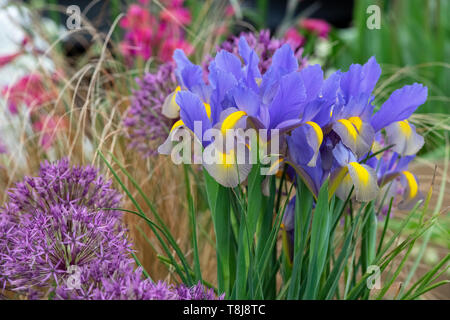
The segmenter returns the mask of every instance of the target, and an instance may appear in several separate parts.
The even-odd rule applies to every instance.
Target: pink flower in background
[[[40,116],[39,120],[33,124],[33,128],[35,132],[40,134],[40,144],[44,150],[48,150],[51,146],[56,137],[57,132],[67,128],[67,124],[64,118],[57,116],[52,116],[47,115],[43,116]]]
[[[293,47],[293,51],[295,47],[296,48],[303,46],[305,42],[305,37],[299,33],[297,29],[293,28],[289,28],[286,32],[284,37],[286,41]]]
[[[22,55],[25,51],[25,47],[30,41],[28,37],[25,37],[22,41],[20,45],[20,49],[16,52],[11,54],[3,55],[5,56],[0,56],[0,67],[2,67],[12,62],[17,58]]]
[[[186,41],[183,26],[188,25],[191,21],[191,15],[188,9],[183,7],[183,0],[161,1],[163,6],[160,10],[158,14],[152,14],[149,7],[149,1],[139,0],[140,5],[134,4],[130,6],[124,18],[119,25],[126,30],[124,38],[120,45],[121,52],[125,57],[128,64],[132,64],[133,58],[140,57],[146,60],[153,56],[157,57],[163,62],[171,61],[173,52],[177,48],[182,48],[187,53],[192,52],[192,46]]]
[[[12,62],[13,61],[23,53],[20,51],[15,53],[2,56],[0,56],[0,67],[2,67]]]
[[[125,17],[121,20],[120,25],[123,28],[127,30],[123,41],[121,42],[120,46],[123,56],[128,57],[141,56],[142,58],[147,59],[151,56],[152,39],[153,35],[152,25],[155,21],[154,17],[150,15],[149,11],[133,3],[129,8]]]
[[[171,1],[170,5],[169,3],[161,12],[160,15],[161,20],[168,22],[168,23],[172,23],[184,25],[188,25],[191,21],[191,16],[190,11],[182,6],[183,5],[183,1]]]
[[[40,74],[34,73],[23,76],[14,84],[3,88],[2,94],[7,100],[7,104],[10,112],[14,114],[17,113],[21,104],[25,104],[28,108],[32,109],[37,108],[51,101],[56,98],[56,93],[52,90],[46,87]]]
[[[125,39],[120,45],[121,50],[123,55],[128,56],[140,56],[145,59],[150,58],[152,53],[151,47],[152,47],[152,29],[137,29],[130,32],[125,35]]]
[[[180,49],[184,51],[187,56],[193,52],[193,48],[190,43],[186,41],[183,39],[175,39],[171,38],[173,39],[169,39],[162,44],[162,47],[159,53],[159,55],[160,59],[164,62],[168,62],[172,60],[173,53],[176,48]]]
[[[235,11],[232,5],[228,5],[225,9],[225,13],[226,17],[231,17],[235,15]]]
[[[328,24],[325,20],[319,19],[310,18],[308,19],[304,19],[300,21],[300,27],[318,35],[318,36],[323,38],[327,38],[331,28],[330,24]]]
[[[120,26],[125,29],[135,30],[151,28],[152,23],[154,19],[150,14],[149,11],[136,4],[132,4],[128,9],[126,16],[120,21]]]

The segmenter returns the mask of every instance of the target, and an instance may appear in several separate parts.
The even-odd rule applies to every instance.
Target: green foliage
[[[383,64],[383,79],[388,83],[379,96],[383,99],[387,98],[391,91],[403,84],[416,81],[424,83],[429,89],[429,97],[426,104],[419,108],[417,112],[428,113],[442,113],[449,114],[448,104],[450,100],[450,24],[448,20],[448,12],[450,12],[450,2],[443,0],[424,1],[420,0],[404,0],[394,1],[380,0],[376,1],[368,0],[355,1],[353,28],[338,33],[339,44],[334,48],[335,58],[334,65],[345,69],[352,63],[362,63],[368,60],[371,56],[375,56],[378,62]],[[369,15],[366,11],[369,6],[374,4],[378,5],[381,10],[381,22],[380,29],[369,29],[366,23]]]

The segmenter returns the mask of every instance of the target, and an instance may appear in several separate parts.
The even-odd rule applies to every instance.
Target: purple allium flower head
[[[92,166],[80,167],[70,166],[67,158],[53,164],[47,162],[43,164],[38,177],[27,177],[8,192],[9,200],[0,211],[0,295],[4,289],[24,295],[29,299],[54,298],[52,299],[139,300],[223,299],[223,296],[217,297],[212,289],[206,289],[201,283],[189,289],[183,285],[174,286],[161,281],[154,283],[149,279],[143,277],[142,268],[135,269],[135,263],[131,256],[132,250],[118,210],[106,210],[119,207],[120,196],[111,186],[111,182],[105,180]]]
[[[3,289],[7,288],[7,279],[5,275],[6,273],[7,259],[5,258],[11,254],[8,244],[15,236],[17,228],[16,227],[16,221],[17,217],[14,211],[11,211],[8,215],[7,210],[2,210],[0,213],[0,296]]]
[[[119,210],[103,210],[107,208],[118,208],[120,197],[118,192],[111,188],[111,182],[106,180],[91,166],[82,167],[70,166],[67,158],[53,164],[45,162],[42,166],[38,177],[26,177],[23,182],[19,182],[9,193],[9,200],[0,211],[0,253],[1,257],[0,272],[0,282],[2,286],[22,294],[30,294],[37,299],[53,293],[54,289],[68,284],[74,275],[87,268],[119,264],[130,259],[131,245],[126,236],[126,231],[121,222]]]
[[[208,289],[200,283],[192,287],[188,287],[184,284],[174,285],[161,281],[153,282],[149,279],[143,279],[141,268],[134,270],[128,267],[119,272],[118,276],[102,280],[103,285],[93,293],[93,299],[100,300],[222,300],[225,295],[216,296],[213,289]]]
[[[153,282],[148,278],[144,278],[141,267],[133,269],[134,261],[130,260],[118,263],[113,263],[109,265],[110,271],[104,273],[105,267],[98,264],[90,268],[84,268],[80,275],[81,283],[79,290],[70,290],[71,288],[66,286],[57,288],[55,298],[58,299],[81,299],[104,300],[212,300],[223,299],[224,295],[217,297],[212,289],[208,289],[200,283],[190,288],[182,284],[175,286],[162,281]]]
[[[128,117],[124,120],[124,124],[128,129],[129,137],[131,141],[130,146],[139,151],[146,157],[157,153],[154,147],[164,140],[171,125],[171,120],[164,117],[161,113],[162,106],[167,96],[176,89],[177,85],[176,78],[174,72],[175,67],[173,63],[169,62],[161,65],[156,73],[146,73],[142,79],[135,79],[140,88],[134,91],[131,105],[128,112]]]
[[[198,284],[190,288],[185,286],[186,285],[181,284],[175,287],[176,297],[177,295],[177,300],[224,300],[225,294],[219,295],[221,296],[216,296],[213,289],[208,289],[199,282]]]
[[[282,47],[288,41],[284,39],[278,39],[270,36],[270,30],[262,30],[258,33],[246,32],[241,33],[238,37],[234,36],[229,39],[218,46],[216,52],[220,52],[220,50],[225,50],[238,56],[239,56],[239,38],[244,37],[248,44],[256,53],[259,58],[260,58],[258,67],[259,67],[261,74],[264,74],[270,66],[272,62],[272,57],[276,50]],[[306,59],[302,57],[303,52],[303,48],[298,46],[292,48],[299,63],[299,69],[303,68],[307,63]],[[208,67],[213,59],[210,55],[204,60],[203,66],[205,79],[203,80],[207,81]]]

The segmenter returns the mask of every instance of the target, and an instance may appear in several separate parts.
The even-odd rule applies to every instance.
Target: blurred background
[[[40,161],[69,155],[73,163],[102,165],[94,150],[113,152],[157,205],[159,211],[184,249],[189,250],[189,221],[183,197],[185,186],[172,177],[182,175],[181,170],[158,157],[142,158],[138,152],[129,148],[123,120],[132,101],[133,90],[138,87],[135,80],[165,60],[162,54],[145,57],[124,52],[122,45],[126,39],[128,29],[121,21],[132,13],[133,6],[148,6],[155,17],[175,3],[180,11],[171,10],[181,18],[189,16],[189,21],[178,29],[184,40],[192,48],[191,59],[198,63],[224,41],[243,32],[267,29],[276,37],[301,44],[304,56],[310,64],[320,63],[328,73],[347,69],[353,63],[364,63],[374,55],[384,71],[375,90],[376,105],[380,106],[394,90],[406,84],[421,82],[429,88],[427,102],[419,108],[413,118],[414,123],[426,141],[412,170],[419,177],[421,190],[425,193],[436,175],[432,209],[440,212],[443,218],[430,234],[426,251],[412,253],[416,256],[423,254],[418,275],[450,251],[450,204],[449,177],[444,166],[448,165],[450,113],[450,0],[340,0],[285,0],[277,1],[261,0],[245,1],[233,0],[177,1],[107,0],[101,1],[79,0],[42,0],[14,1],[0,0],[0,185],[1,205],[7,196],[5,190],[25,175],[36,174]],[[158,259],[158,248],[152,248],[153,237],[137,218],[127,218],[139,257],[147,269],[158,279],[171,278],[171,273]],[[210,270],[210,281],[215,282],[214,247],[212,227],[200,181],[192,187],[198,205],[204,270]],[[47,94],[39,96],[39,108],[14,109],[9,94],[13,87],[22,92],[31,86],[14,86],[30,74],[39,75],[39,87]],[[66,10],[71,4],[79,7],[83,17],[81,29],[69,30],[67,23],[71,16]],[[444,286],[430,294],[430,298],[450,298],[449,286]],[[402,212],[397,212],[393,220],[393,229],[402,218]],[[372,19],[377,12],[379,21]],[[156,18],[150,25],[160,23]],[[141,198],[143,208],[148,208]]]

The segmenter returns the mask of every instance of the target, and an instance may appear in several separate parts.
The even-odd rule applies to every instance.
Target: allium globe
[[[146,73],[142,79],[136,79],[139,89],[134,91],[131,105],[129,109],[127,118],[124,120],[124,124],[127,129],[130,141],[130,147],[137,150],[145,157],[156,154],[156,145],[160,142],[164,140],[171,125],[171,120],[164,117],[161,112],[162,106],[166,98],[177,86],[174,71],[176,66],[172,62],[161,65],[156,73]],[[157,144],[152,147],[152,143]]]
[[[117,210],[110,210],[106,208],[118,208],[120,196],[111,186],[111,182],[106,180],[91,166],[82,167],[70,166],[68,160],[64,159],[53,164],[46,162],[42,166],[38,177],[26,177],[8,192],[9,200],[0,211],[1,220],[0,227],[0,253],[1,257],[0,272],[0,282],[2,286],[18,293],[27,295],[32,293],[34,297],[41,298],[53,294],[55,288],[62,286],[72,279],[73,274],[83,269],[120,263],[130,258],[131,246]]]

